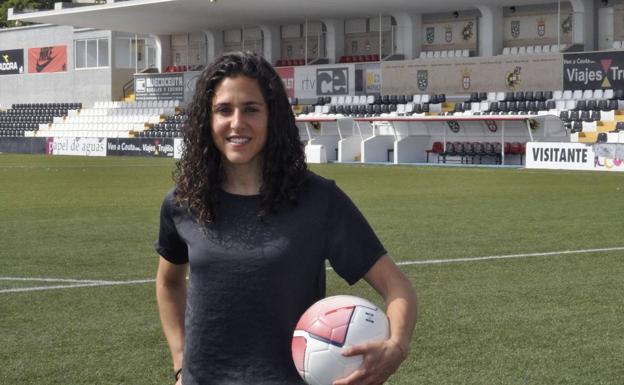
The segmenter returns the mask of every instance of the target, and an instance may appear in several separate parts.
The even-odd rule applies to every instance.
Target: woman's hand
[[[347,377],[334,381],[333,385],[381,385],[396,371],[407,355],[406,349],[402,347],[396,342],[392,340],[387,340],[383,341],[377,341],[364,344],[351,346],[344,349],[343,354],[346,357],[358,355],[364,355],[362,365]]]

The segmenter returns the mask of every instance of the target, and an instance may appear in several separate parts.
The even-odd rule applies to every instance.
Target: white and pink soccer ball
[[[311,306],[301,317],[295,328],[292,341],[292,353],[294,362],[301,376],[308,385],[331,385],[334,380],[348,376],[360,366],[363,360],[361,355],[345,357],[341,354],[343,347],[360,344],[372,341],[385,340],[389,338],[389,324],[385,313],[375,305],[364,299],[354,296],[340,295],[322,299]]]

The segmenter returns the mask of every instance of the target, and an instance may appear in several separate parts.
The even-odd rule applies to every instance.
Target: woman
[[[290,347],[293,330],[300,315],[313,303],[325,296],[325,259],[329,260],[336,272],[351,284],[363,278],[384,298],[391,327],[389,340],[344,349],[344,355],[364,354],[364,361],[359,370],[346,378],[336,381],[335,385],[383,384],[406,357],[415,319],[415,294],[409,281],[394,264],[364,218],[350,200],[335,184],[308,171],[294,118],[281,79],[263,58],[251,53],[234,53],[223,56],[205,70],[198,81],[184,136],[185,150],[175,175],[176,188],[168,193],[162,206],[159,237],[155,247],[160,256],[157,278],[157,298],[163,329],[171,351],[176,384],[279,385],[303,384],[292,361]],[[190,265],[188,288],[185,278]]]

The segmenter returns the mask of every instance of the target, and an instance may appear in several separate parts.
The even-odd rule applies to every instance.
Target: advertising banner
[[[8,50],[0,51],[0,75],[23,74],[24,72],[24,49],[16,49],[14,50]]]
[[[182,138],[174,138],[174,152],[173,157],[176,159],[180,159],[182,155],[183,149],[183,142]]]
[[[398,94],[435,93],[468,94],[472,92],[497,91],[533,91],[561,89],[562,79],[562,55],[556,54],[541,54],[543,55],[521,56],[470,57],[458,59],[422,59],[393,62],[383,62],[381,71],[382,85],[382,94]]]
[[[276,67],[276,71],[281,78],[283,82],[286,89],[287,94],[289,98],[295,98],[295,72],[294,67]]]
[[[332,64],[330,65],[306,66],[295,67],[295,96],[301,100],[306,99],[315,99],[319,96],[346,95],[355,94],[355,66],[352,64],[348,65]]]
[[[44,73],[63,72],[67,71],[67,45],[61,45],[55,46],[33,48],[28,48],[28,73]]]
[[[88,156],[107,156],[106,145],[106,138],[82,138],[76,137],[54,138],[51,137],[47,139],[46,155],[65,155]]]
[[[134,79],[135,85],[135,100],[184,100],[186,86],[183,73],[164,73],[162,74],[137,74]],[[194,82],[193,89],[194,91]]]
[[[579,170],[600,171],[609,171],[624,172],[624,144],[615,144],[607,143],[595,144],[573,143],[557,143],[534,142],[527,143],[526,152],[526,168],[543,169]]]
[[[33,154],[45,154],[47,147],[47,138],[15,137],[4,137],[0,139],[0,153],[10,153]]]
[[[174,156],[174,138],[128,138],[124,139],[120,138],[108,138],[106,145],[108,156],[143,156],[170,157]]]
[[[607,51],[603,52],[594,52],[574,54],[563,54],[563,88],[566,90],[584,90],[605,89],[609,88],[618,89],[624,87],[624,51]]]

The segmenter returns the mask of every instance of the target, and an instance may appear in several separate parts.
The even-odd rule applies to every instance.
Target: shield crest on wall
[[[453,35],[452,28],[451,26],[447,26],[445,29],[445,40],[447,43],[451,43],[452,41]]]
[[[515,20],[511,21],[511,34],[513,38],[518,38],[520,34],[520,21],[518,20]]]
[[[545,36],[546,30],[546,24],[544,20],[543,19],[539,19],[537,22],[537,33],[539,37],[541,37]]]
[[[428,85],[428,71],[426,70],[418,70],[417,73],[417,86],[420,91],[424,91],[427,89]]]
[[[434,42],[435,38],[435,28],[433,27],[427,27],[426,30],[426,41],[428,44],[432,44]]]
[[[469,70],[465,69],[462,72],[462,87],[465,91],[466,90],[470,89],[471,83],[471,76],[470,78],[471,73]]]

